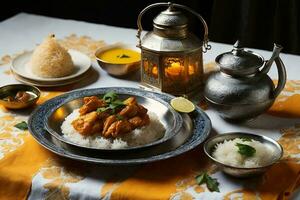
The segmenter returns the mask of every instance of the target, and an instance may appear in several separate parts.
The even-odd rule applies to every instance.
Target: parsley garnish
[[[27,130],[28,128],[28,126],[26,122],[24,121],[23,121],[19,123],[14,126],[15,127],[21,130]]]
[[[247,157],[251,157],[256,153],[256,149],[249,145],[238,143],[236,143],[236,145],[238,148],[238,153],[239,153],[244,156]]]
[[[219,189],[219,183],[216,178],[213,178],[206,173],[207,172],[202,172],[201,174],[195,177],[196,179],[197,184],[200,185],[205,183],[207,187],[211,192],[216,191],[216,192],[220,192]]]
[[[118,96],[114,91],[110,91],[108,92],[104,95],[102,99],[107,103],[110,103],[118,98]]]
[[[113,114],[114,114],[117,108],[121,108],[125,106],[124,102],[122,100],[118,99],[118,95],[113,91],[109,91],[109,92],[105,94],[102,98],[107,104],[107,106],[105,107],[98,108],[97,111],[99,113],[104,112],[110,109],[111,109],[112,113]]]
[[[107,111],[109,108],[110,107],[100,107],[102,108],[97,108],[97,112],[99,113]]]
[[[114,101],[109,104],[109,108],[111,109],[114,114],[116,112],[114,111],[118,108],[125,106],[125,103],[124,105],[123,101],[117,99],[117,100]]]

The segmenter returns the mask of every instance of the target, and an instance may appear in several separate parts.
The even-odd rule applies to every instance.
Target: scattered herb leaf
[[[121,55],[116,56],[119,58],[129,58],[131,57],[125,54],[121,54]]]
[[[238,143],[236,143],[236,145],[238,148],[238,153],[239,153],[244,156],[248,157],[252,157],[256,152],[256,149],[249,145]]]
[[[23,121],[19,123],[14,126],[15,127],[21,130],[27,130],[28,128],[28,126],[26,122],[24,121]]]
[[[208,176],[206,184],[209,190],[212,191],[220,192],[219,189],[219,182],[216,180],[218,179],[212,178],[209,176]]]
[[[203,173],[195,177],[196,179],[197,184],[200,185],[206,182],[206,173]]]
[[[196,179],[197,184],[200,185],[205,183],[207,187],[211,192],[215,191],[216,192],[220,192],[219,187],[219,183],[216,178],[213,178],[210,176],[205,172],[204,172],[199,175],[195,177]]]

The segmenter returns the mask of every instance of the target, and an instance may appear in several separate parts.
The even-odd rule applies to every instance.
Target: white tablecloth
[[[7,54],[11,55],[24,50],[30,50],[34,48],[36,44],[40,43],[49,33],[55,33],[58,38],[62,38],[73,33],[80,35],[86,35],[96,39],[102,39],[107,43],[123,42],[133,44],[137,44],[136,30],[124,28],[89,23],[70,20],[65,20],[46,17],[23,13],[17,15],[0,23],[0,57]],[[212,122],[213,130],[218,133],[222,133],[236,131],[242,131],[266,135],[275,139],[279,139],[279,129],[291,126],[297,123],[300,123],[300,119],[289,119],[276,117],[269,115],[263,115],[245,125],[237,125],[228,123],[223,120],[214,112],[208,109],[206,112],[209,116]],[[137,81],[118,79],[107,75],[105,71],[101,70],[97,64],[93,62],[93,66],[100,74],[99,80],[83,88],[87,88],[121,86],[138,87]],[[80,185],[80,189],[77,190],[78,185],[73,185],[71,190],[73,196],[77,191],[86,197],[92,197],[95,192],[99,193],[99,189],[108,174],[104,176],[95,176],[99,179],[86,179],[84,183]],[[300,56],[285,54],[279,54],[286,66],[289,80],[300,80]],[[232,50],[232,45],[210,42],[212,49],[204,54],[204,63],[212,61],[220,53]],[[32,192],[30,199],[38,199],[42,194],[42,190],[43,180],[37,175],[33,181]],[[12,76],[2,73],[9,68],[9,64],[0,68],[0,86],[18,82]],[[253,50],[268,59],[271,55],[271,51]],[[274,65],[270,72],[270,76],[276,79],[277,75],[277,71]],[[223,191],[235,186],[222,186],[219,188]],[[220,179],[224,178],[222,174],[215,175]],[[128,169],[128,174],[135,169]],[[98,170],[102,170],[100,166]]]

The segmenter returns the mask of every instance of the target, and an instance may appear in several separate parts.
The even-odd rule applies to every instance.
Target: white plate
[[[87,77],[88,73],[89,74],[88,70],[87,72],[78,77],[71,79],[55,82],[50,82],[36,81],[29,79],[23,78],[25,77],[20,76],[13,72],[12,73],[17,81],[18,81],[25,84],[32,85],[40,87],[55,87],[69,85],[80,81]]]
[[[15,58],[12,62],[11,70],[18,75],[22,77],[36,81],[44,81],[51,82],[68,80],[79,76],[86,72],[91,66],[91,61],[89,57],[82,53],[78,51],[72,49],[68,50],[68,51],[71,56],[72,60],[74,64],[75,68],[74,72],[70,75],[62,77],[56,78],[46,78],[40,77],[32,73],[31,69],[30,68],[29,61],[31,57],[33,52],[26,52],[22,54]]]

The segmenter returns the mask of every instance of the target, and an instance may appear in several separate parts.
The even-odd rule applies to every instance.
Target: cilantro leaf
[[[113,91],[109,91],[111,92],[107,92],[102,98],[107,104],[107,106],[105,107],[101,107],[97,109],[97,112],[100,113],[106,111],[110,109],[112,110],[112,114],[114,114],[117,108],[119,108],[125,106],[124,102],[122,100],[118,99],[118,95]]]
[[[121,106],[125,105],[124,102],[118,99],[116,100],[115,100],[112,102],[110,103],[116,106]]]
[[[107,106],[105,107],[98,108],[97,111],[99,113],[106,111],[110,109],[111,109],[113,115],[114,114],[115,114],[116,109],[121,108],[125,106],[125,104],[122,100],[118,99],[118,96],[114,91],[110,91],[106,93],[102,98],[107,104]]]
[[[200,185],[206,182],[206,178],[205,174],[207,173],[203,173],[195,177],[196,179],[197,184]]]
[[[26,122],[24,121],[23,121],[19,123],[14,126],[15,127],[21,130],[27,130],[28,128],[28,126]]]
[[[126,105],[122,102],[124,101],[118,100],[116,100],[114,101],[109,104],[109,108],[112,109],[112,113],[115,113],[115,110],[118,108],[124,107]]]
[[[95,112],[100,113],[101,113],[106,111],[110,108],[108,107],[101,107],[96,109],[98,110]]]
[[[239,153],[244,156],[247,157],[251,157],[256,153],[256,149],[249,145],[238,143],[236,143],[236,145],[238,148],[238,153]]]
[[[118,97],[118,96],[114,91],[110,91],[108,92],[104,95],[102,99],[107,103],[109,103],[115,101]]]
[[[210,191],[213,191],[220,192],[219,188],[218,185],[219,187],[219,182],[217,181],[218,180],[207,175],[207,179],[206,183],[207,187]]]
[[[219,181],[218,183],[217,179],[213,178],[210,176],[205,172],[204,172],[199,175],[195,177],[196,179],[197,184],[200,185],[205,183],[207,187],[210,190],[208,191],[215,192],[213,191],[217,192],[220,192],[219,187]]]

